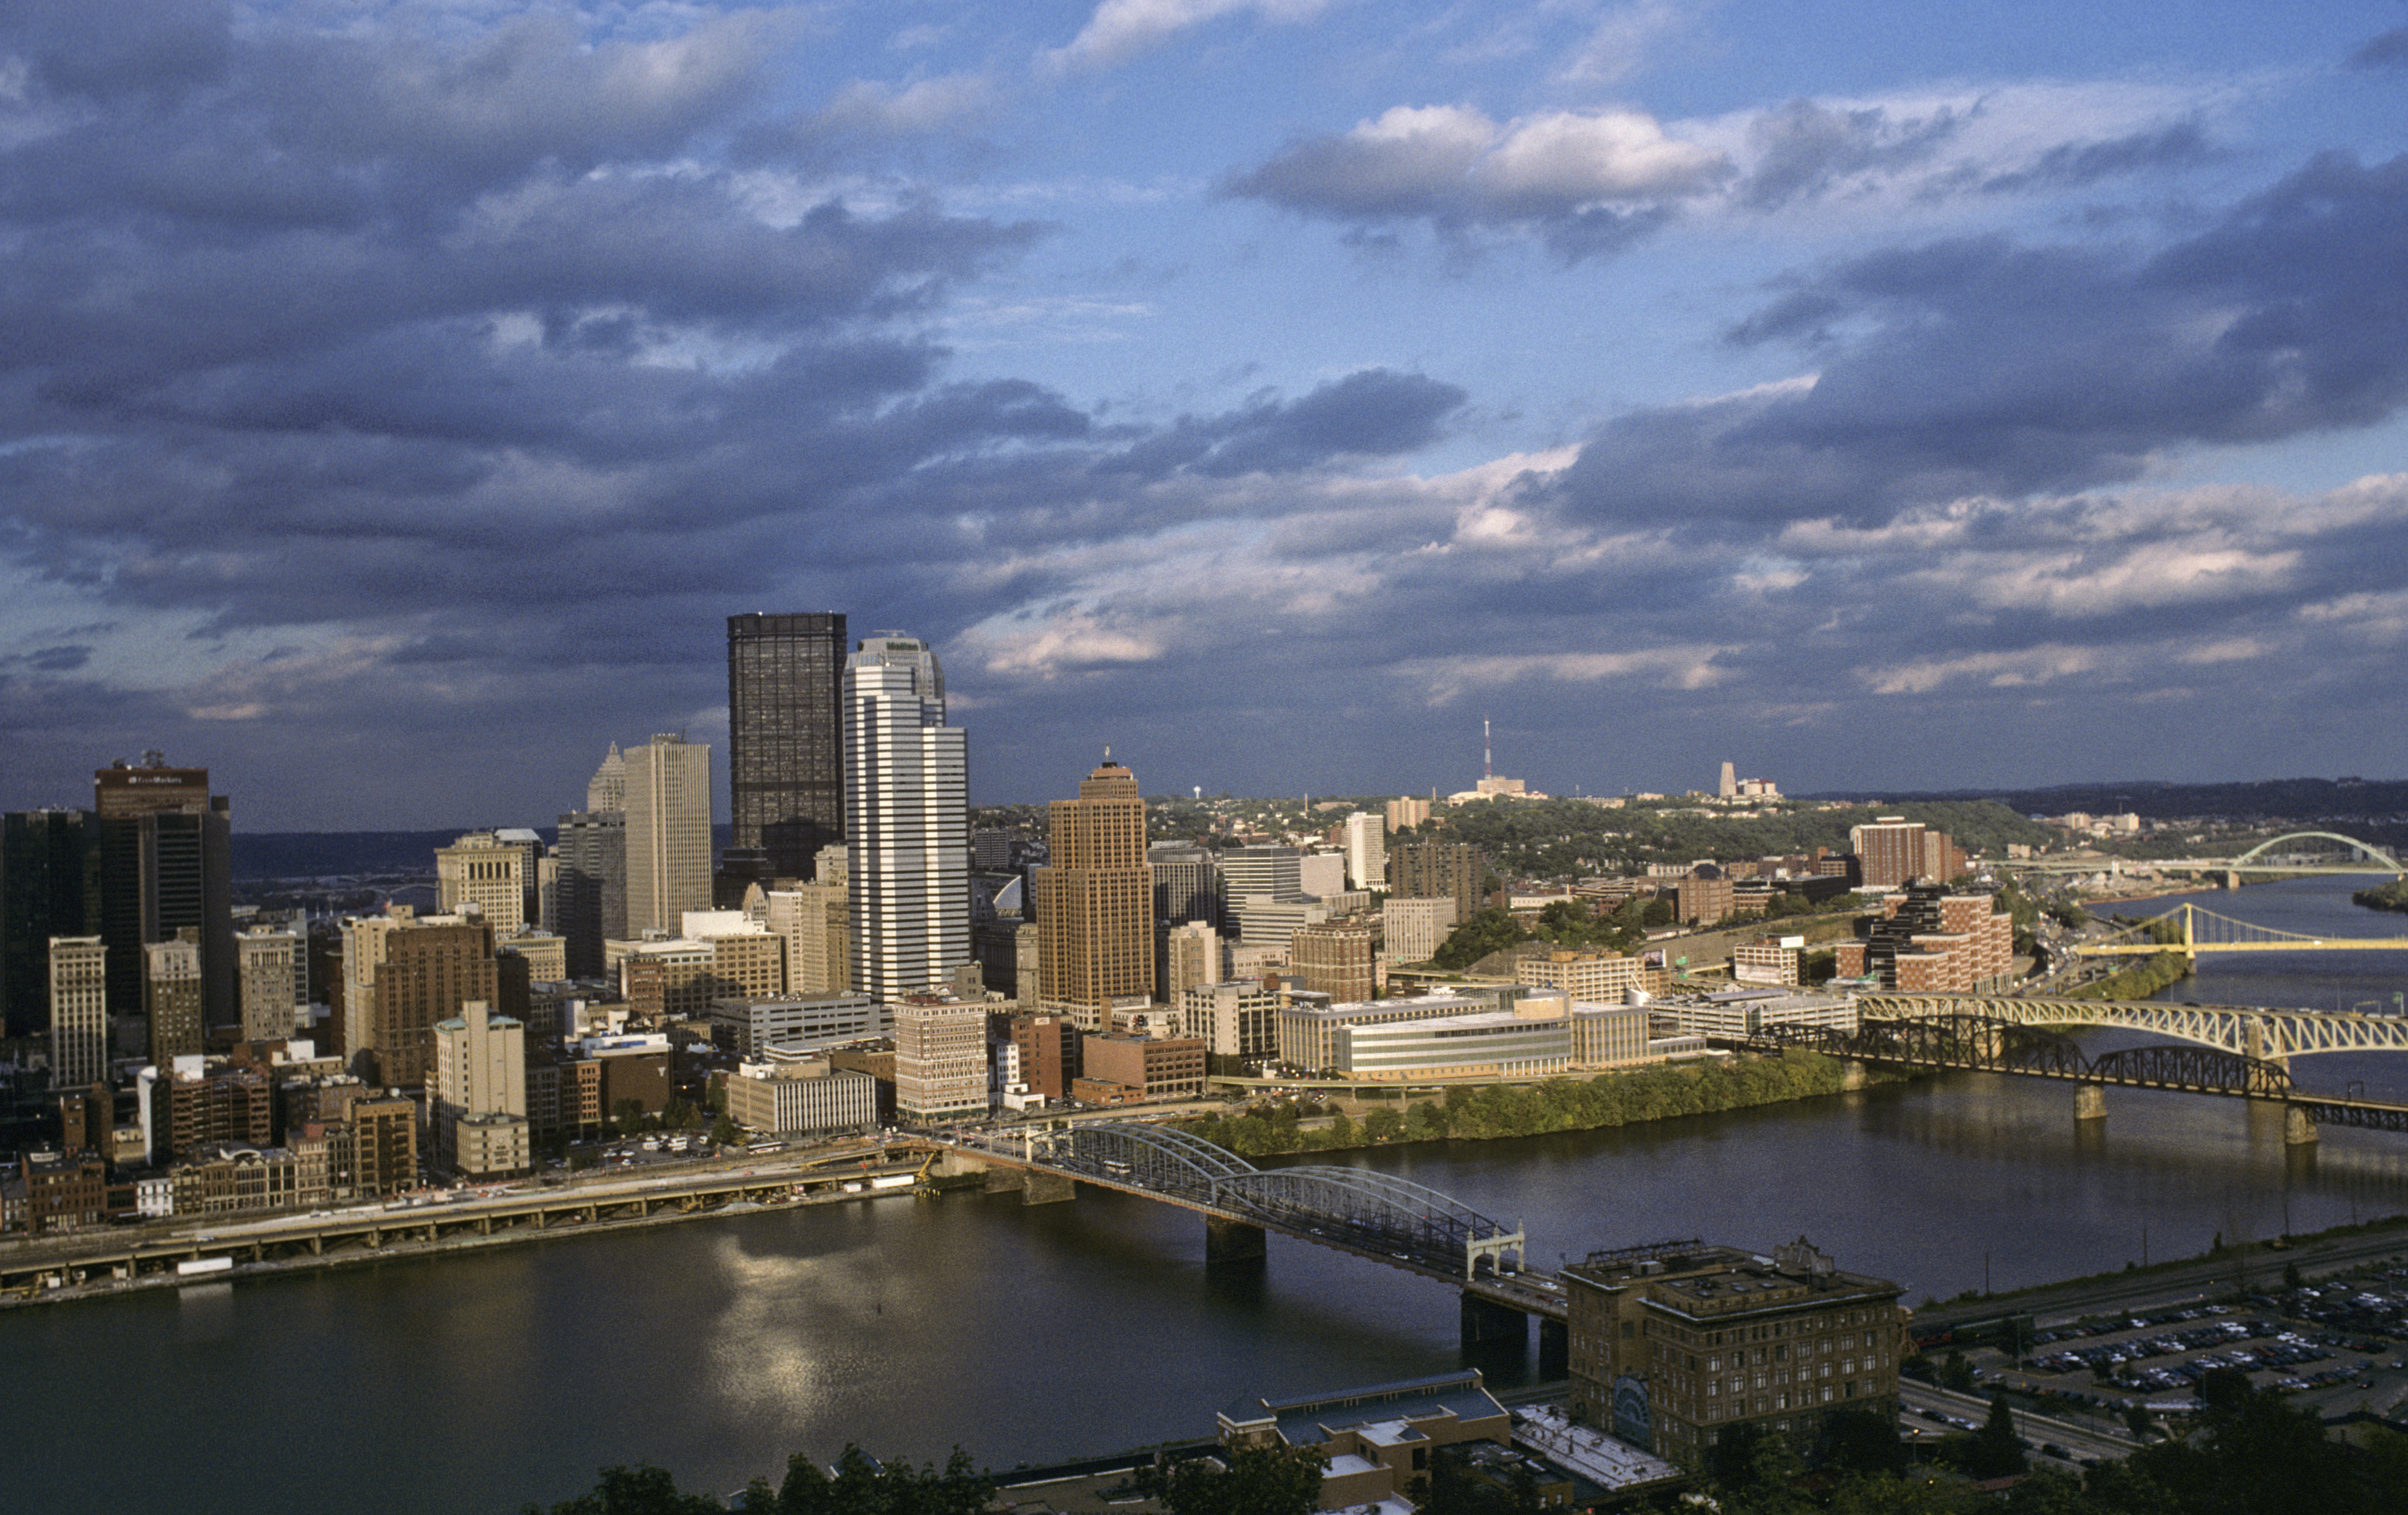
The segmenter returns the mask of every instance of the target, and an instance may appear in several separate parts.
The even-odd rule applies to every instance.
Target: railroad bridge
[[[1562,1349],[1565,1306],[1560,1282],[1526,1268],[1526,1234],[1413,1181],[1366,1168],[1315,1165],[1261,1169],[1210,1142],[1167,1126],[1129,1122],[1094,1122],[1068,1127],[962,1137],[939,1167],[946,1173],[983,1171],[989,1190],[1019,1190],[1029,1205],[1068,1200],[1081,1182],[1198,1211],[1205,1218],[1208,1264],[1260,1260],[1267,1255],[1267,1234],[1274,1232],[1455,1286],[1461,1291],[1464,1338],[1468,1344],[1527,1334],[1527,1317],[1540,1318],[1542,1357]]]
[[[1764,1050],[1799,1045],[1853,1061],[1889,1066],[1962,1069],[2066,1080],[2075,1083],[2077,1118],[2104,1117],[2104,1087],[2114,1085],[2279,1101],[2286,1106],[2286,1140],[2294,1145],[2313,1143],[2321,1123],[2408,1133],[2408,1106],[2315,1093],[2299,1089],[2281,1058],[2254,1055],[2216,1044],[2227,1038],[2300,1050],[2300,1027],[2254,1028],[2246,1017],[2282,1013],[2141,1004],[2103,1005],[2101,1002],[2030,1002],[1958,997],[1866,997],[1860,1006],[1870,1013],[1877,1003],[1894,1015],[1862,1019],[1856,1030],[1788,1027],[1750,1040]],[[2115,1049],[2093,1056],[2051,1026],[2089,1019],[2122,1025],[2128,1021],[2062,1012],[2102,1009],[2171,1013],[2140,1017],[2153,1029],[2164,1030],[2169,1019],[2198,1035],[2191,1043]],[[2061,1013],[2052,1017],[1986,1014],[1992,1006],[2045,1006],[2054,1003]],[[1945,1013],[1898,1017],[1900,1001],[1945,1000]],[[2356,1017],[2288,1016],[2287,1020],[2341,1021]]]

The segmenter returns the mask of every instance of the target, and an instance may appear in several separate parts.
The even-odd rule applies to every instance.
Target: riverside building
[[[942,673],[933,648],[919,640],[893,632],[863,639],[844,668],[845,787],[853,988],[887,1003],[950,983],[955,968],[973,960],[969,925],[966,735],[947,723]],[[981,1068],[979,1105],[984,1107],[984,1075]]]
[[[1893,1426],[1898,1416],[1898,1364],[1906,1342],[1900,1284],[1840,1270],[1802,1237],[1768,1256],[1741,1248],[1685,1241],[1598,1252],[1564,1270],[1572,1417],[1684,1466],[1696,1467],[1734,1426],[1748,1425],[1811,1451],[1831,1414],[1857,1410]]]

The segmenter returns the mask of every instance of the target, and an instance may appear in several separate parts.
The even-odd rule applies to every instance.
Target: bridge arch
[[[2395,873],[2408,873],[2400,861],[2374,845],[2343,834],[2317,830],[2291,832],[2271,839],[2250,849],[2234,859],[2236,869],[2285,844],[2314,839],[2339,843],[2380,866],[2382,870]]]

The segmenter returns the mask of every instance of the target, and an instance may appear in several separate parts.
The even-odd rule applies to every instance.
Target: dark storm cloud
[[[2150,258],[2017,245],[2003,238],[1952,240],[1873,254],[1806,281],[1732,330],[1738,341],[1827,339],[1832,323],[1846,317],[1867,334],[1834,344],[1814,382],[1624,416],[1593,436],[1566,481],[1567,498],[1584,512],[1628,521],[1670,512],[1770,522],[1820,516],[1878,521],[1918,501],[1983,494],[2009,497],[2078,489],[2134,476],[2155,450],[2193,442],[2259,441],[2380,420],[2408,399],[2408,157],[2368,167],[2339,153],[2317,158],[2200,235]]]
[[[1415,375],[1371,368],[1320,386],[1298,400],[1283,403],[1265,397],[1239,411],[1205,418],[1183,418],[1160,435],[1133,445],[1114,467],[1154,478],[1182,468],[1219,478],[1258,471],[1296,471],[1342,457],[1394,455],[1425,446],[1439,435],[1441,421],[1467,402],[1468,395],[1456,386]]]

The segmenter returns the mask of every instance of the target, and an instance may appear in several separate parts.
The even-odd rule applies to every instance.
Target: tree
[[[838,1457],[833,1478],[804,1456],[790,1458],[786,1478],[777,1492],[774,1503],[756,1503],[769,1493],[766,1479],[747,1487],[745,1510],[775,1511],[777,1515],[981,1515],[993,1497],[996,1480],[975,1471],[967,1454],[956,1447],[942,1470],[903,1463],[882,1465],[850,1443]]]
[[[1975,1433],[1964,1459],[1965,1471],[1976,1479],[1991,1479],[2014,1476],[2026,1472],[2028,1464],[2013,1417],[2003,1395],[1992,1395],[1989,1413],[1983,1426]]]
[[[1851,1408],[1831,1414],[1823,1421],[1819,1458],[1828,1469],[1872,1474],[1897,1474],[1904,1472],[1909,1459],[1894,1420],[1870,1411]]]
[[[1310,1515],[1319,1508],[1323,1476],[1328,1458],[1317,1446],[1245,1448],[1221,1453],[1217,1468],[1206,1458],[1191,1458],[1166,1467],[1160,1464],[1140,1470],[1134,1481],[1141,1492],[1159,1501],[1168,1515]]]
[[[522,1507],[522,1515],[724,1515],[720,1502],[707,1495],[680,1493],[668,1471],[650,1464],[633,1467],[614,1466],[602,1469],[596,1488],[545,1509],[529,1501]]]
[[[738,1144],[743,1139],[741,1130],[723,1109],[714,1121],[709,1138],[715,1147],[726,1147]]]

